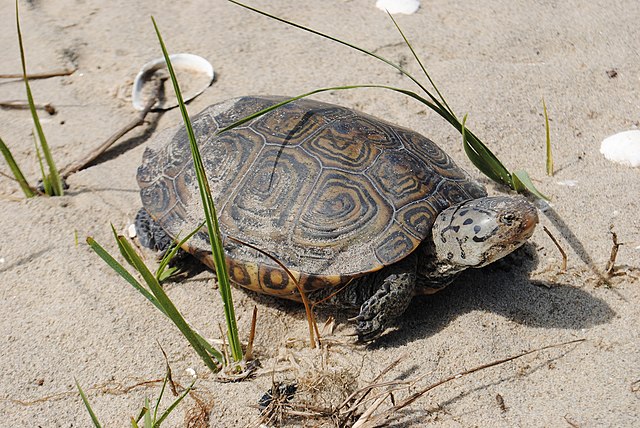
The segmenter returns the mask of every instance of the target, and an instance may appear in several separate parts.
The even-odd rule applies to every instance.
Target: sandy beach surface
[[[257,427],[257,402],[274,381],[299,382],[294,401],[304,408],[337,406],[348,394],[366,385],[401,355],[406,355],[383,379],[404,381],[393,395],[396,401],[453,374],[534,349],[574,340],[583,341],[542,350],[443,384],[396,413],[391,426],[475,427],[640,427],[640,170],[610,162],[599,153],[600,141],[613,133],[640,128],[640,3],[636,0],[590,1],[464,1],[424,0],[416,14],[395,16],[452,107],[511,170],[527,169],[537,187],[552,200],[530,242],[521,251],[487,268],[466,273],[438,295],[416,299],[397,326],[369,347],[353,344],[353,328],[344,315],[330,311],[319,313],[319,325],[336,315],[335,331],[326,334],[324,350],[307,350],[307,323],[301,306],[240,290],[233,291],[241,338],[246,341],[254,304],[259,308],[255,350],[263,365],[252,380],[221,384],[206,368],[175,327],[155,308],[100,260],[84,241],[88,235],[116,254],[110,223],[123,232],[141,205],[134,175],[147,145],[159,131],[182,122],[178,110],[147,116],[148,124],[128,134],[89,167],[71,176],[65,197],[25,199],[16,183],[0,175],[0,427],[89,427],[92,423],[75,388],[74,378],[83,386],[103,426],[128,426],[147,398],[157,397],[165,371],[164,348],[177,383],[188,386],[195,370],[198,401],[191,395],[177,408],[163,426]],[[30,73],[75,67],[73,75],[31,81],[36,102],[54,104],[58,114],[40,116],[59,168],[81,157],[134,117],[129,88],[143,63],[162,55],[149,16],[154,15],[171,52],[189,52],[208,58],[217,72],[216,82],[188,106],[191,115],[220,100],[247,94],[296,95],[316,88],[352,84],[376,83],[417,90],[407,78],[373,58],[222,1],[191,0],[180,2],[135,1],[20,1],[22,30]],[[418,77],[421,73],[388,16],[370,0],[252,2],[252,5],[356,44],[396,62]],[[351,107],[415,130],[433,139],[493,194],[505,192],[476,171],[464,154],[459,134],[441,118],[415,100],[380,88],[328,92],[314,98]],[[166,291],[185,316],[205,336],[217,341],[224,318],[213,273],[204,271],[184,281],[166,284]],[[0,134],[32,183],[39,175],[28,110],[1,110]],[[0,3],[1,74],[21,71],[13,0]],[[556,175],[545,174],[543,97],[548,107]],[[0,100],[26,99],[21,81],[0,80]],[[285,426],[332,426],[330,419],[284,416]],[[611,229],[621,244],[610,279],[604,273],[613,243]],[[569,256],[566,272],[561,271],[562,257],[542,227],[548,228]],[[188,425],[189,419],[204,407],[210,413],[205,425]],[[380,410],[392,405],[388,398]]]

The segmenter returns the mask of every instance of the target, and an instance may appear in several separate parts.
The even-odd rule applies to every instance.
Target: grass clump
[[[41,125],[27,76],[25,56],[19,17],[18,1],[16,0],[15,6],[16,16],[16,25],[20,52],[22,71],[22,75],[25,86],[29,107],[36,132],[37,137],[36,150],[42,173],[42,182],[44,193],[50,196],[62,196],[64,193],[64,185],[53,158]],[[20,185],[26,197],[31,197],[36,194],[28,184],[5,143],[0,141],[0,148],[16,180]],[[43,155],[47,166],[46,173],[40,154],[40,150]]]

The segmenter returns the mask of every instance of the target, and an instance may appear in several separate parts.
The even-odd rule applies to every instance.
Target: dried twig
[[[360,428],[371,428],[380,426],[404,407],[408,406],[431,390],[446,383],[481,370],[502,364],[525,356],[537,352],[547,349],[557,347],[578,343],[585,341],[586,339],[575,340],[547,346],[527,351],[517,355],[498,360],[469,369],[450,376],[432,384],[409,396],[392,407],[377,415],[371,418],[360,426]]]
[[[382,385],[377,385],[380,379],[401,362],[408,355],[404,352],[394,361],[381,371],[371,383],[365,387],[358,390],[349,395],[334,411],[339,413],[341,409],[349,405],[349,408],[345,415],[341,418],[343,421],[348,420],[360,404],[373,389]],[[354,398],[361,394],[361,396],[357,399]]]
[[[546,226],[542,226],[545,233],[549,236],[553,243],[554,243],[561,254],[563,260],[561,270],[564,274],[566,272],[567,268],[567,261],[568,259],[566,253],[560,245],[559,243],[551,233]]]
[[[370,417],[377,409],[392,393],[388,392],[377,399],[374,402],[360,417],[354,424],[351,428],[360,428],[364,427]]]
[[[612,240],[613,242],[612,246],[609,260],[606,267],[605,272],[608,276],[612,276],[614,272],[615,268],[615,263],[619,249],[619,247],[624,243],[619,243],[617,235],[613,230],[613,224],[610,227],[610,232],[612,236]]]
[[[7,109],[28,110],[30,107],[28,101],[20,100],[9,100],[5,101],[0,101],[0,108]],[[54,106],[50,102],[45,104],[35,104],[35,108],[39,110],[44,110],[50,115],[54,115],[57,111]]]
[[[61,170],[60,173],[64,180],[72,174],[84,168],[104,152],[123,136],[133,129],[143,124],[147,114],[151,111],[157,100],[165,79],[159,79],[155,81],[154,95],[149,100],[142,111],[130,122],[107,139],[104,143],[89,153],[83,158],[72,163]]]
[[[254,306],[252,317],[251,326],[248,342],[246,347],[244,359],[247,361],[253,360],[253,345],[255,337],[255,333],[257,320],[257,306]]]
[[[77,69],[72,69],[64,68],[66,69],[54,70],[55,71],[37,73],[27,74],[27,78],[30,80],[39,79],[62,76],[67,76],[73,74]],[[0,74],[0,78],[13,79],[23,79],[23,73],[8,73],[6,74]]]
[[[148,388],[163,383],[164,379],[156,379],[152,380],[140,381],[126,386],[117,381],[112,381],[97,385],[85,391],[99,391],[104,394],[117,395],[122,395],[127,393],[134,389],[142,387]],[[0,398],[0,401],[9,402],[13,404],[24,406],[31,406],[45,402],[58,401],[73,396],[77,396],[78,391],[75,389],[65,391],[44,396],[31,400],[10,399]]]
[[[175,382],[173,380],[172,375],[172,371],[169,362],[168,357],[166,353],[158,341],[156,340],[157,343],[164,357],[166,366],[166,377],[168,381],[171,391],[175,397],[179,396],[179,394],[177,390]]]

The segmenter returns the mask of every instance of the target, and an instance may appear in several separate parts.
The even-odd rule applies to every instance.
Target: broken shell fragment
[[[169,56],[179,82],[184,101],[187,102],[203,92],[214,81],[214,71],[212,65],[205,59],[196,55],[185,53],[178,53]],[[137,110],[144,110],[146,104],[154,94],[154,79],[168,77],[168,72],[164,58],[157,58],[144,65],[134,80],[132,92],[132,105]],[[178,106],[177,100],[172,90],[160,91],[160,98],[152,108],[156,110],[165,110]],[[171,88],[170,84],[164,88]]]

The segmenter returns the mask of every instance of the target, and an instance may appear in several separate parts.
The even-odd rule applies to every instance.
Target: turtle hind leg
[[[169,235],[158,225],[144,208],[141,208],[136,215],[134,224],[136,230],[136,234],[141,245],[154,250],[164,252],[170,247],[173,241]]]
[[[361,306],[359,315],[355,319],[357,323],[356,328],[359,341],[364,342],[375,340],[405,312],[415,294],[416,280],[416,269],[414,260],[405,260],[383,270],[376,287],[372,289],[373,293]]]

